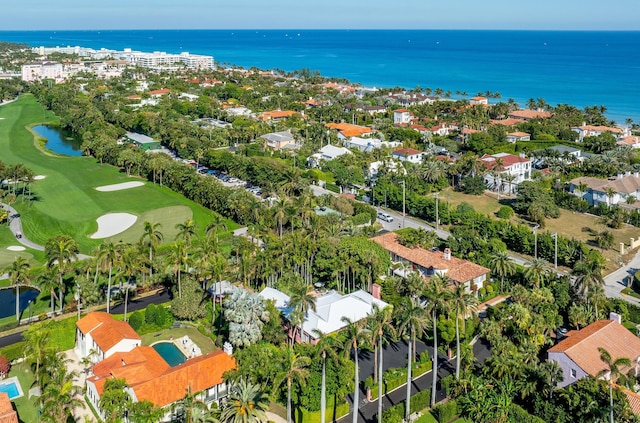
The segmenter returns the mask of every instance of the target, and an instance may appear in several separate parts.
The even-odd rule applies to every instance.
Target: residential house
[[[425,279],[435,275],[444,275],[457,285],[464,285],[467,291],[474,292],[483,287],[488,277],[489,269],[469,261],[452,256],[449,247],[442,251],[431,251],[418,247],[408,248],[398,242],[396,233],[390,232],[371,239],[389,252],[397,275],[405,277],[411,272],[416,272]]]
[[[633,135],[628,135],[630,136],[626,136],[620,137],[618,141],[617,140],[617,145],[625,146],[626,145],[630,146],[635,149],[636,149],[640,148],[640,137]]]
[[[456,136],[456,140],[460,142],[465,143],[469,138],[472,134],[482,132],[479,130],[463,127],[460,131],[460,133]]]
[[[612,314],[613,320],[599,320],[581,329],[567,332],[565,337],[548,350],[548,360],[557,363],[562,370],[563,378],[557,382],[557,387],[565,387],[587,376],[600,377],[600,372],[607,371],[606,365],[600,358],[599,348],[604,348],[611,356],[612,361],[622,357],[628,358],[631,362],[631,367],[621,369],[622,373],[626,374],[630,371],[637,376],[640,363],[640,339],[626,328],[620,324],[619,316]],[[608,379],[609,375],[605,374],[604,379]]]
[[[300,113],[295,111],[287,110],[284,111],[278,110],[274,111],[270,111],[257,115],[258,120],[266,122],[278,122],[295,115],[300,115]]]
[[[627,172],[624,174],[621,173],[614,177],[603,179],[592,177],[579,177],[570,181],[569,191],[575,195],[586,200],[592,205],[604,204],[608,206],[613,206],[617,204],[623,204],[627,206],[633,205],[636,199],[640,199],[640,174],[637,172]]]
[[[7,393],[5,392],[0,392],[0,423],[17,423],[19,422],[16,411],[14,410],[11,402]]]
[[[553,115],[549,112],[539,110],[524,109],[520,110],[516,110],[509,113],[508,118],[513,119],[520,121],[528,121],[534,119],[540,118],[544,119],[549,118]]]
[[[407,124],[411,122],[412,118],[412,114],[406,109],[396,109],[398,110],[394,110],[394,115],[393,122],[394,120],[394,125],[398,125]]]
[[[525,132],[512,132],[507,134],[507,141],[511,143],[515,143],[519,141],[531,141],[531,135]]]
[[[109,314],[105,312],[91,312],[76,322],[76,341],[75,350],[79,357],[82,358],[91,356],[93,362],[97,362],[113,355],[119,352],[124,352],[129,351],[136,347],[141,345],[141,337],[125,322],[116,320]]]
[[[324,146],[316,153],[312,155],[308,158],[308,166],[313,168],[318,167],[323,160],[328,161],[333,160],[343,155],[348,154],[354,154],[346,148],[334,146],[330,144]]]
[[[271,133],[260,136],[264,141],[264,145],[265,149],[280,150],[286,146],[295,146],[296,142],[293,136],[290,131],[283,131],[279,132]]]
[[[433,104],[439,98],[431,96],[427,96],[419,93],[411,93],[404,92],[400,93],[391,93],[386,96],[389,100],[403,107],[407,107],[415,105],[429,104]]]
[[[93,366],[93,376],[86,379],[86,394],[91,404],[103,419],[104,415],[99,406],[105,383],[110,378],[124,379],[127,385],[126,390],[134,402],[148,401],[156,406],[168,409],[163,421],[170,420],[170,406],[185,397],[187,391],[196,394],[196,398],[207,404],[218,401],[227,395],[228,387],[223,378],[224,373],[236,367],[235,359],[226,352],[219,350],[187,360],[181,364],[171,367],[152,346],[139,346],[127,352],[119,352]]]
[[[404,162],[408,162],[416,164],[422,162],[425,153],[411,148],[403,148],[393,151],[392,156],[393,158]]]
[[[345,123],[328,123],[324,125],[330,129],[334,129],[338,131],[338,139],[344,140],[353,137],[359,137],[368,136],[372,134],[374,130],[368,127],[356,125]]]
[[[531,160],[526,158],[522,155],[518,156],[507,153],[499,153],[492,155],[483,155],[480,159],[489,172],[485,173],[485,181],[489,187],[497,190],[501,192],[506,190],[509,193],[515,193],[519,184],[524,181],[531,179],[532,165]]]
[[[488,105],[488,98],[483,96],[478,96],[470,98],[469,103],[472,105]]]
[[[376,138],[369,138],[351,137],[343,141],[343,146],[347,148],[356,149],[360,151],[366,152],[370,152],[376,149],[383,148],[393,148],[402,144],[398,141],[390,142],[382,141]]]
[[[363,106],[362,111],[367,113],[373,116],[373,115],[377,114],[384,113],[388,110],[385,106]]]
[[[571,130],[578,133],[578,141],[582,142],[585,137],[589,137],[596,136],[600,135],[604,133],[609,133],[613,135],[617,138],[623,136],[631,135],[627,132],[619,128],[604,126],[586,125],[583,121],[583,125],[570,128]]]
[[[170,93],[170,90],[165,88],[161,89],[154,90],[147,92],[148,95],[153,98],[159,98]]]
[[[369,181],[374,181],[379,176],[380,170],[384,168],[388,172],[397,172],[400,168],[405,175],[406,171],[396,160],[386,160],[384,161],[378,161],[370,163],[368,169],[367,173],[367,177]]]
[[[385,302],[362,290],[343,295],[333,289],[317,297],[315,303],[315,310],[309,310],[302,325],[301,333],[296,333],[296,342],[309,342],[313,344],[317,342],[318,336],[315,332],[316,330],[324,334],[335,333],[348,325],[342,319],[347,318],[354,322],[360,321],[371,314],[375,305],[382,309],[389,305]],[[292,310],[289,305],[290,298],[285,294],[271,288],[266,288],[259,295],[267,300],[274,300],[276,305],[287,318]]]
[[[521,120],[511,118],[507,118],[507,119],[496,120],[492,120],[490,121],[491,125],[500,125],[508,127],[514,126],[522,122],[521,121]]]

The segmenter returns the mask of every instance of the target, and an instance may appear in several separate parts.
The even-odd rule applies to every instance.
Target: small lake
[[[82,156],[81,145],[82,142],[69,131],[65,131],[59,128],[43,125],[38,125],[33,127],[33,129],[40,137],[48,139],[47,140],[45,147],[55,153],[70,156]]]
[[[4,289],[0,289],[0,318],[4,318],[10,316],[15,316],[16,304],[16,291],[12,288],[6,288]],[[20,287],[20,311],[24,312],[32,301],[36,299],[40,293],[38,290],[26,287]],[[22,316],[22,318],[29,317],[27,316]]]

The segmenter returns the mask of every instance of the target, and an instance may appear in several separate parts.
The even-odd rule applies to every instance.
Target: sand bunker
[[[137,221],[137,216],[127,213],[110,213],[102,216],[97,219],[98,227],[98,231],[89,237],[93,239],[100,239],[109,237],[120,233],[131,227]]]
[[[127,182],[116,184],[104,186],[97,187],[96,190],[104,192],[116,191],[121,190],[138,187],[144,185],[144,183],[139,181],[133,181],[131,182]]]
[[[37,175],[32,178],[35,180],[41,180],[46,178],[46,176],[44,175]]]
[[[26,248],[22,246],[10,246],[5,249],[12,251],[24,251]]]

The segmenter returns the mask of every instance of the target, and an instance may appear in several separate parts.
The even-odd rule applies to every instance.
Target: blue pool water
[[[174,367],[185,362],[186,358],[182,352],[172,343],[168,342],[159,342],[161,343],[154,344],[153,347],[164,360],[172,367]]]
[[[11,382],[3,384],[0,385],[0,392],[4,392],[8,394],[10,400],[14,400],[13,399],[18,397],[21,395],[15,382]]]

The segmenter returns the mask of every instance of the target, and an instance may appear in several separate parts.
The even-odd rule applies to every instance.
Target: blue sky
[[[124,29],[246,29],[294,28],[449,29],[553,29],[640,30],[640,0],[439,0],[295,0],[272,0],[268,1],[248,0],[110,0],[97,1],[76,0],[19,0],[4,2],[0,9],[0,30]]]

